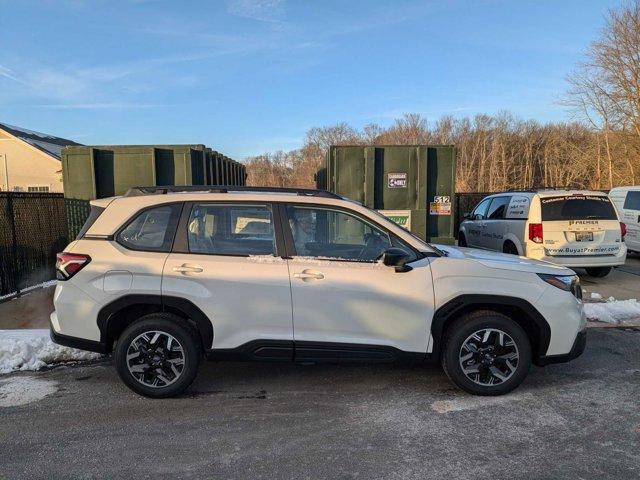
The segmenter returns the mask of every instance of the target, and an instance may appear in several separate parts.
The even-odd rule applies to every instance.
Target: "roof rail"
[[[123,195],[126,197],[132,197],[146,195],[163,194],[185,192],[220,193],[238,192],[275,193],[285,193],[296,194],[302,196],[324,197],[326,198],[343,199],[343,197],[329,191],[316,189],[292,188],[240,186],[224,185],[192,185],[188,186],[142,186],[132,187]]]

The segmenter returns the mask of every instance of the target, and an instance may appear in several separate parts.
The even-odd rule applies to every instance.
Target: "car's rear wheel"
[[[503,249],[503,253],[505,253],[515,255],[519,255],[516,245],[512,242],[508,241],[504,243]]]
[[[201,356],[201,349],[197,333],[179,317],[164,313],[155,313],[143,317],[126,328],[118,339],[114,355],[117,370],[124,383],[135,392],[148,397],[163,398],[180,394],[192,383],[197,373]]]
[[[499,313],[490,311],[477,311],[466,315],[456,320],[447,330],[442,355],[442,366],[449,377],[459,388],[476,395],[501,395],[509,392],[518,386],[526,376],[531,366],[531,345],[526,333],[517,323],[508,317]]]
[[[592,268],[587,268],[585,269],[588,275],[594,277],[599,277],[599,278],[607,276],[611,271],[613,267],[590,267]]]
[[[467,242],[464,233],[459,233],[458,240],[458,246],[461,247],[467,247]]]

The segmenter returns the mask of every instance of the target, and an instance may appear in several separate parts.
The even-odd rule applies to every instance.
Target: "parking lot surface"
[[[640,329],[591,329],[586,353],[572,363],[535,368],[520,388],[504,397],[473,397],[454,388],[438,367],[386,365],[373,366],[206,363],[188,394],[176,399],[151,400],[134,395],[121,384],[110,361],[89,365],[60,367],[46,372],[14,374],[0,377],[0,478],[363,478],[432,479],[453,478],[585,479],[640,478]]]

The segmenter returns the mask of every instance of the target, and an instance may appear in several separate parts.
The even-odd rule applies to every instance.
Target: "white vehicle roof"
[[[607,194],[601,191],[581,190],[548,189],[542,189],[538,190],[525,190],[517,191],[519,190],[506,191],[489,195],[486,198],[509,195],[514,195],[531,197],[538,196],[542,198],[562,196],[578,195],[601,196],[606,196]]]

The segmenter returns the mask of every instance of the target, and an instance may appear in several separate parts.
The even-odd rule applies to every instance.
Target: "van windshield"
[[[577,195],[572,196],[550,197],[540,199],[542,208],[542,221],[581,220],[593,219],[594,220],[617,220],[616,212],[607,196]]]

